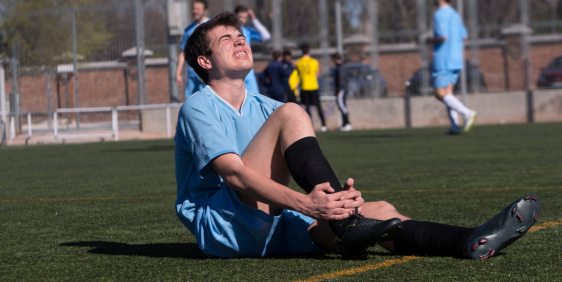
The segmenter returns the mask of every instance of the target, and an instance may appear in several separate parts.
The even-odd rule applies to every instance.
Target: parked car
[[[560,56],[551,61],[549,65],[545,68],[541,69],[541,71],[539,75],[537,84],[539,88],[562,88],[562,56]]]
[[[467,70],[467,92],[479,92],[487,90],[487,86],[484,80],[482,72],[473,64],[469,61],[465,59],[465,70]],[[406,95],[420,95],[422,82],[421,81],[421,69],[418,69],[411,78],[410,78],[405,82],[406,90]],[[432,75],[433,71],[433,65],[430,63],[427,74],[429,78],[428,86],[432,88],[433,84],[433,79]],[[458,94],[460,91],[460,82],[461,80],[460,77],[454,87],[453,92]],[[480,79],[479,88],[475,90],[472,81],[475,79]]]
[[[377,78],[380,84],[380,90],[381,88],[380,96],[386,96],[387,92],[387,86],[385,78],[377,71],[370,66],[365,64],[345,64],[344,66],[347,76],[347,85],[348,97],[358,98],[373,97],[374,93],[374,79]],[[319,85],[322,85],[324,80],[328,80],[329,88],[329,93],[334,93],[334,85],[335,67],[331,67],[329,76],[324,75],[319,78]]]

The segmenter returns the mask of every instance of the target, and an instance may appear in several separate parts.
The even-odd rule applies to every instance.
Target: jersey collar
[[[207,86],[212,94],[213,94],[221,101],[226,105],[235,113],[239,116],[243,116],[243,111],[245,103],[247,100],[248,95],[248,91],[249,90],[245,89],[245,93],[244,100],[241,106],[240,110],[239,110],[234,107],[228,102],[225,100],[212,89],[211,87]]]

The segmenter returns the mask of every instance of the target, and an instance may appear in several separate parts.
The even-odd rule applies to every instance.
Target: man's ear
[[[197,59],[198,64],[204,69],[209,70],[212,68],[212,65],[209,59],[205,56],[199,56]]]

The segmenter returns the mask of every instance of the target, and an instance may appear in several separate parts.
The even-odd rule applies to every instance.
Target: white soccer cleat
[[[477,112],[476,111],[472,111],[465,119],[464,126],[464,132],[469,132],[473,126],[475,118],[476,118],[477,114]]]
[[[327,132],[328,130],[329,129],[325,126],[322,126],[321,129],[322,132]]]
[[[351,124],[348,124],[346,125],[340,129],[340,131],[344,131],[345,132],[353,130],[353,128]]]

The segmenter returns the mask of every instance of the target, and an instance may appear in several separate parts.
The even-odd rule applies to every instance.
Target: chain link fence
[[[180,36],[169,36],[167,8],[168,2],[187,2],[185,14],[188,18],[190,2],[137,0],[122,1],[100,0],[78,7],[31,10],[5,15],[9,19],[2,24],[7,32],[3,63],[5,70],[6,116],[14,116],[16,131],[23,133],[27,128],[27,112],[31,114],[31,126],[39,132],[53,130],[52,115],[58,108],[107,107],[183,102],[183,89],[177,89],[174,82]],[[272,39],[265,42],[252,42],[255,60],[254,69],[258,75],[269,63],[271,50],[291,49],[294,59],[301,56],[299,45],[310,45],[312,56],[319,60],[321,67],[320,85],[322,97],[334,96],[331,54],[341,53],[348,68],[350,97],[360,98],[432,95],[432,46],[425,43],[426,38],[432,36],[434,0],[265,0],[209,0],[208,16],[212,17],[225,10],[244,5],[254,10],[256,16],[272,34]],[[461,15],[469,35],[465,45],[465,67],[463,76],[455,87],[455,94],[489,93],[562,88],[562,0],[452,0],[451,4]],[[108,122],[112,117],[70,112],[60,113],[59,122],[65,121],[59,128],[88,128],[87,123]],[[129,111],[118,120],[128,119],[133,124],[140,124],[142,111]]]

